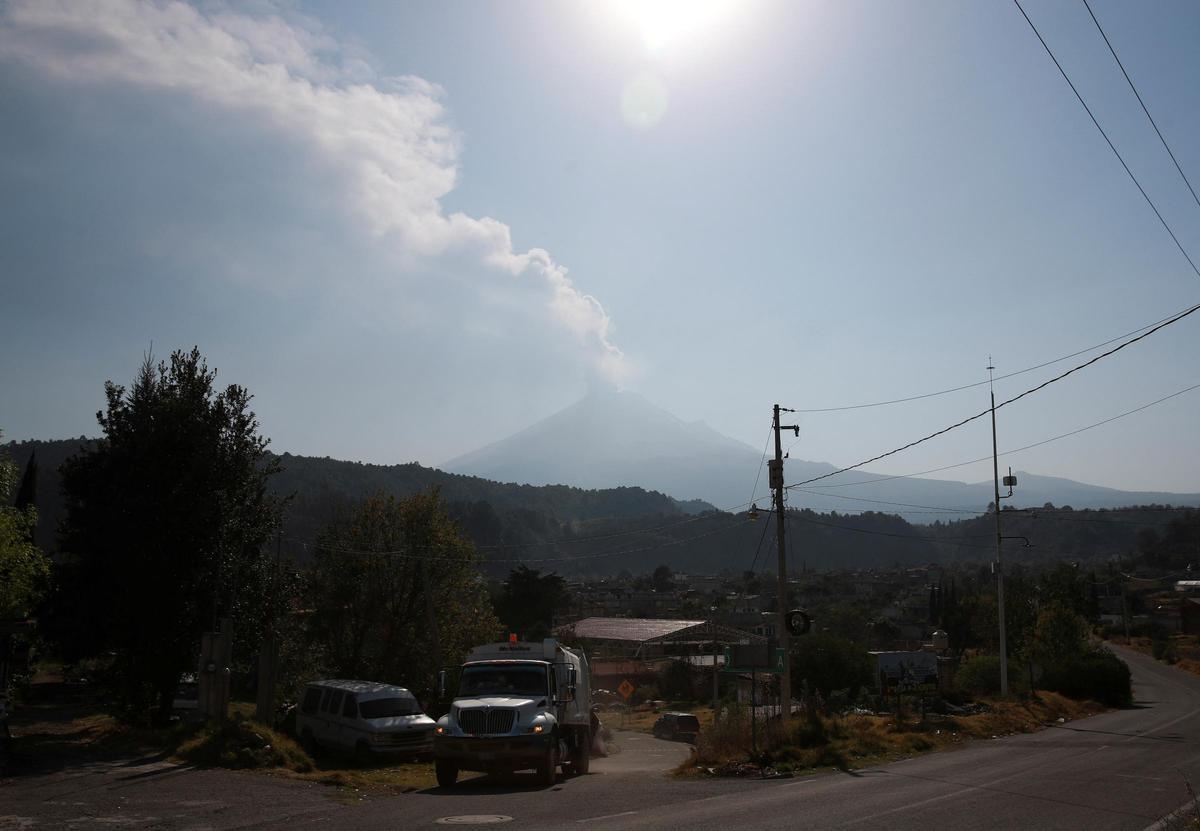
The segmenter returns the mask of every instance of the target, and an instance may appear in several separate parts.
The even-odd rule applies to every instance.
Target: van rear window
[[[699,733],[700,727],[697,717],[693,715],[680,715],[677,721],[677,730],[681,732],[688,732]]]
[[[383,698],[359,702],[359,714],[364,719],[372,719],[421,714],[422,711],[417,701],[413,698]]]

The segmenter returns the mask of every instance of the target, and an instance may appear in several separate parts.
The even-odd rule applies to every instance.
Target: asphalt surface
[[[620,753],[594,762],[589,776],[560,778],[553,787],[538,787],[531,776],[518,775],[503,783],[479,776],[453,788],[354,800],[329,787],[248,773],[190,769],[147,759],[96,765],[0,782],[0,830],[105,827],[195,829],[370,829],[433,828],[449,818],[509,817],[508,828],[687,829],[776,829],[788,827],[877,829],[982,828],[1045,829],[1145,829],[1190,801],[1188,782],[1200,788],[1200,679],[1133,653],[1121,652],[1134,670],[1136,707],[1025,735],[1005,737],[872,769],[778,781],[674,780],[664,773],[688,755],[686,746],[632,733],[619,734]]]

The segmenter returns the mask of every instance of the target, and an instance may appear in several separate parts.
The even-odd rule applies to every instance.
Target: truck
[[[569,648],[550,638],[540,643],[520,642],[513,635],[507,642],[483,645],[471,649],[458,674],[457,690],[448,712],[437,721],[433,746],[437,781],[441,787],[453,787],[461,770],[500,775],[533,768],[542,784],[553,785],[560,765],[565,773],[587,774],[589,767],[592,732],[589,668],[586,656],[581,650]],[[439,686],[445,699],[447,673],[440,673]]]

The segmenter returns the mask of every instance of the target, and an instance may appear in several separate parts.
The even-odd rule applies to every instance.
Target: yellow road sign
[[[628,680],[623,680],[617,689],[618,692],[624,700],[628,701],[629,699],[635,691],[635,686]]]

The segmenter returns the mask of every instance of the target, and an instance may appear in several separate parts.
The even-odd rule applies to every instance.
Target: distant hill
[[[444,469],[500,481],[540,484],[560,483],[589,488],[606,488],[635,484],[683,499],[698,498],[724,509],[738,509],[750,498],[762,452],[719,433],[702,422],[686,422],[632,392],[595,391],[567,408],[511,436],[444,463]],[[992,482],[970,484],[959,481],[918,478],[899,478],[847,487],[843,485],[886,477],[869,471],[853,471],[789,492],[789,505],[821,512],[875,510],[898,514],[918,523],[930,520],[929,508],[955,508],[982,514],[993,500]],[[1007,507],[1040,507],[1047,502],[1077,508],[1109,508],[1147,504],[1200,506],[1200,493],[1126,492],[1062,478],[1019,472],[1015,497],[1002,503]],[[784,463],[787,482],[799,482],[837,470],[829,463],[789,459]],[[760,495],[765,489],[765,470],[759,485]]]
[[[454,519],[483,554],[488,575],[502,576],[518,562],[567,575],[610,576],[624,570],[640,575],[663,563],[680,572],[703,573],[772,569],[775,562],[774,524],[765,514],[754,523],[743,513],[720,512],[705,503],[682,503],[659,492],[630,487],[590,490],[563,485],[541,486],[506,484],[410,464],[385,466],[285,454],[280,457],[285,471],[271,485],[276,492],[292,496],[284,527],[284,553],[303,562],[312,556],[311,544],[320,528],[364,497],[381,491],[401,496],[438,486]],[[836,514],[799,508],[801,494],[793,492],[787,537],[791,570],[866,568],[933,562],[986,562],[993,558],[994,528],[992,517],[918,512],[922,525],[893,514],[904,509],[879,504],[874,512],[846,514],[859,505],[838,503]],[[1139,547],[1139,532],[1149,528],[1161,531],[1179,512],[1162,509],[1165,502],[1180,504],[1177,494],[1170,499],[1145,499],[1159,506],[1103,511],[1083,511],[1083,502],[1030,512],[1006,512],[1004,534],[1027,537],[1035,547],[1027,550],[1014,541],[1005,556],[1013,563],[1063,559],[1098,561],[1127,555]],[[57,470],[65,459],[90,443],[87,439],[10,443],[3,448],[22,466],[36,450],[39,465],[38,504],[40,515],[39,542],[49,551],[55,547],[54,529],[62,510]],[[959,497],[991,501],[983,485],[915,480],[931,490],[916,492],[916,504],[957,505]],[[1082,493],[1092,486],[1049,478],[1050,493]],[[1090,499],[1135,499],[1135,495],[1093,487]],[[1042,478],[1021,474],[1019,487],[1041,495]],[[909,501],[885,490],[880,499]],[[802,468],[789,460],[789,478]]]
[[[560,537],[564,527],[602,519],[623,520],[648,516],[678,517],[713,509],[711,505],[697,501],[680,502],[663,494],[632,486],[594,490],[564,485],[539,487],[495,482],[476,477],[449,473],[412,463],[387,466],[284,454],[280,456],[283,472],[271,480],[272,492],[292,498],[285,522],[285,535],[291,539],[312,540],[319,528],[366,496],[382,492],[404,497],[436,486],[470,536],[480,545],[518,544]],[[38,464],[39,543],[47,549],[53,549],[57,524],[63,513],[58,470],[69,457],[94,444],[94,440],[83,438],[62,440],[11,442],[3,447],[22,469],[35,452]]]

